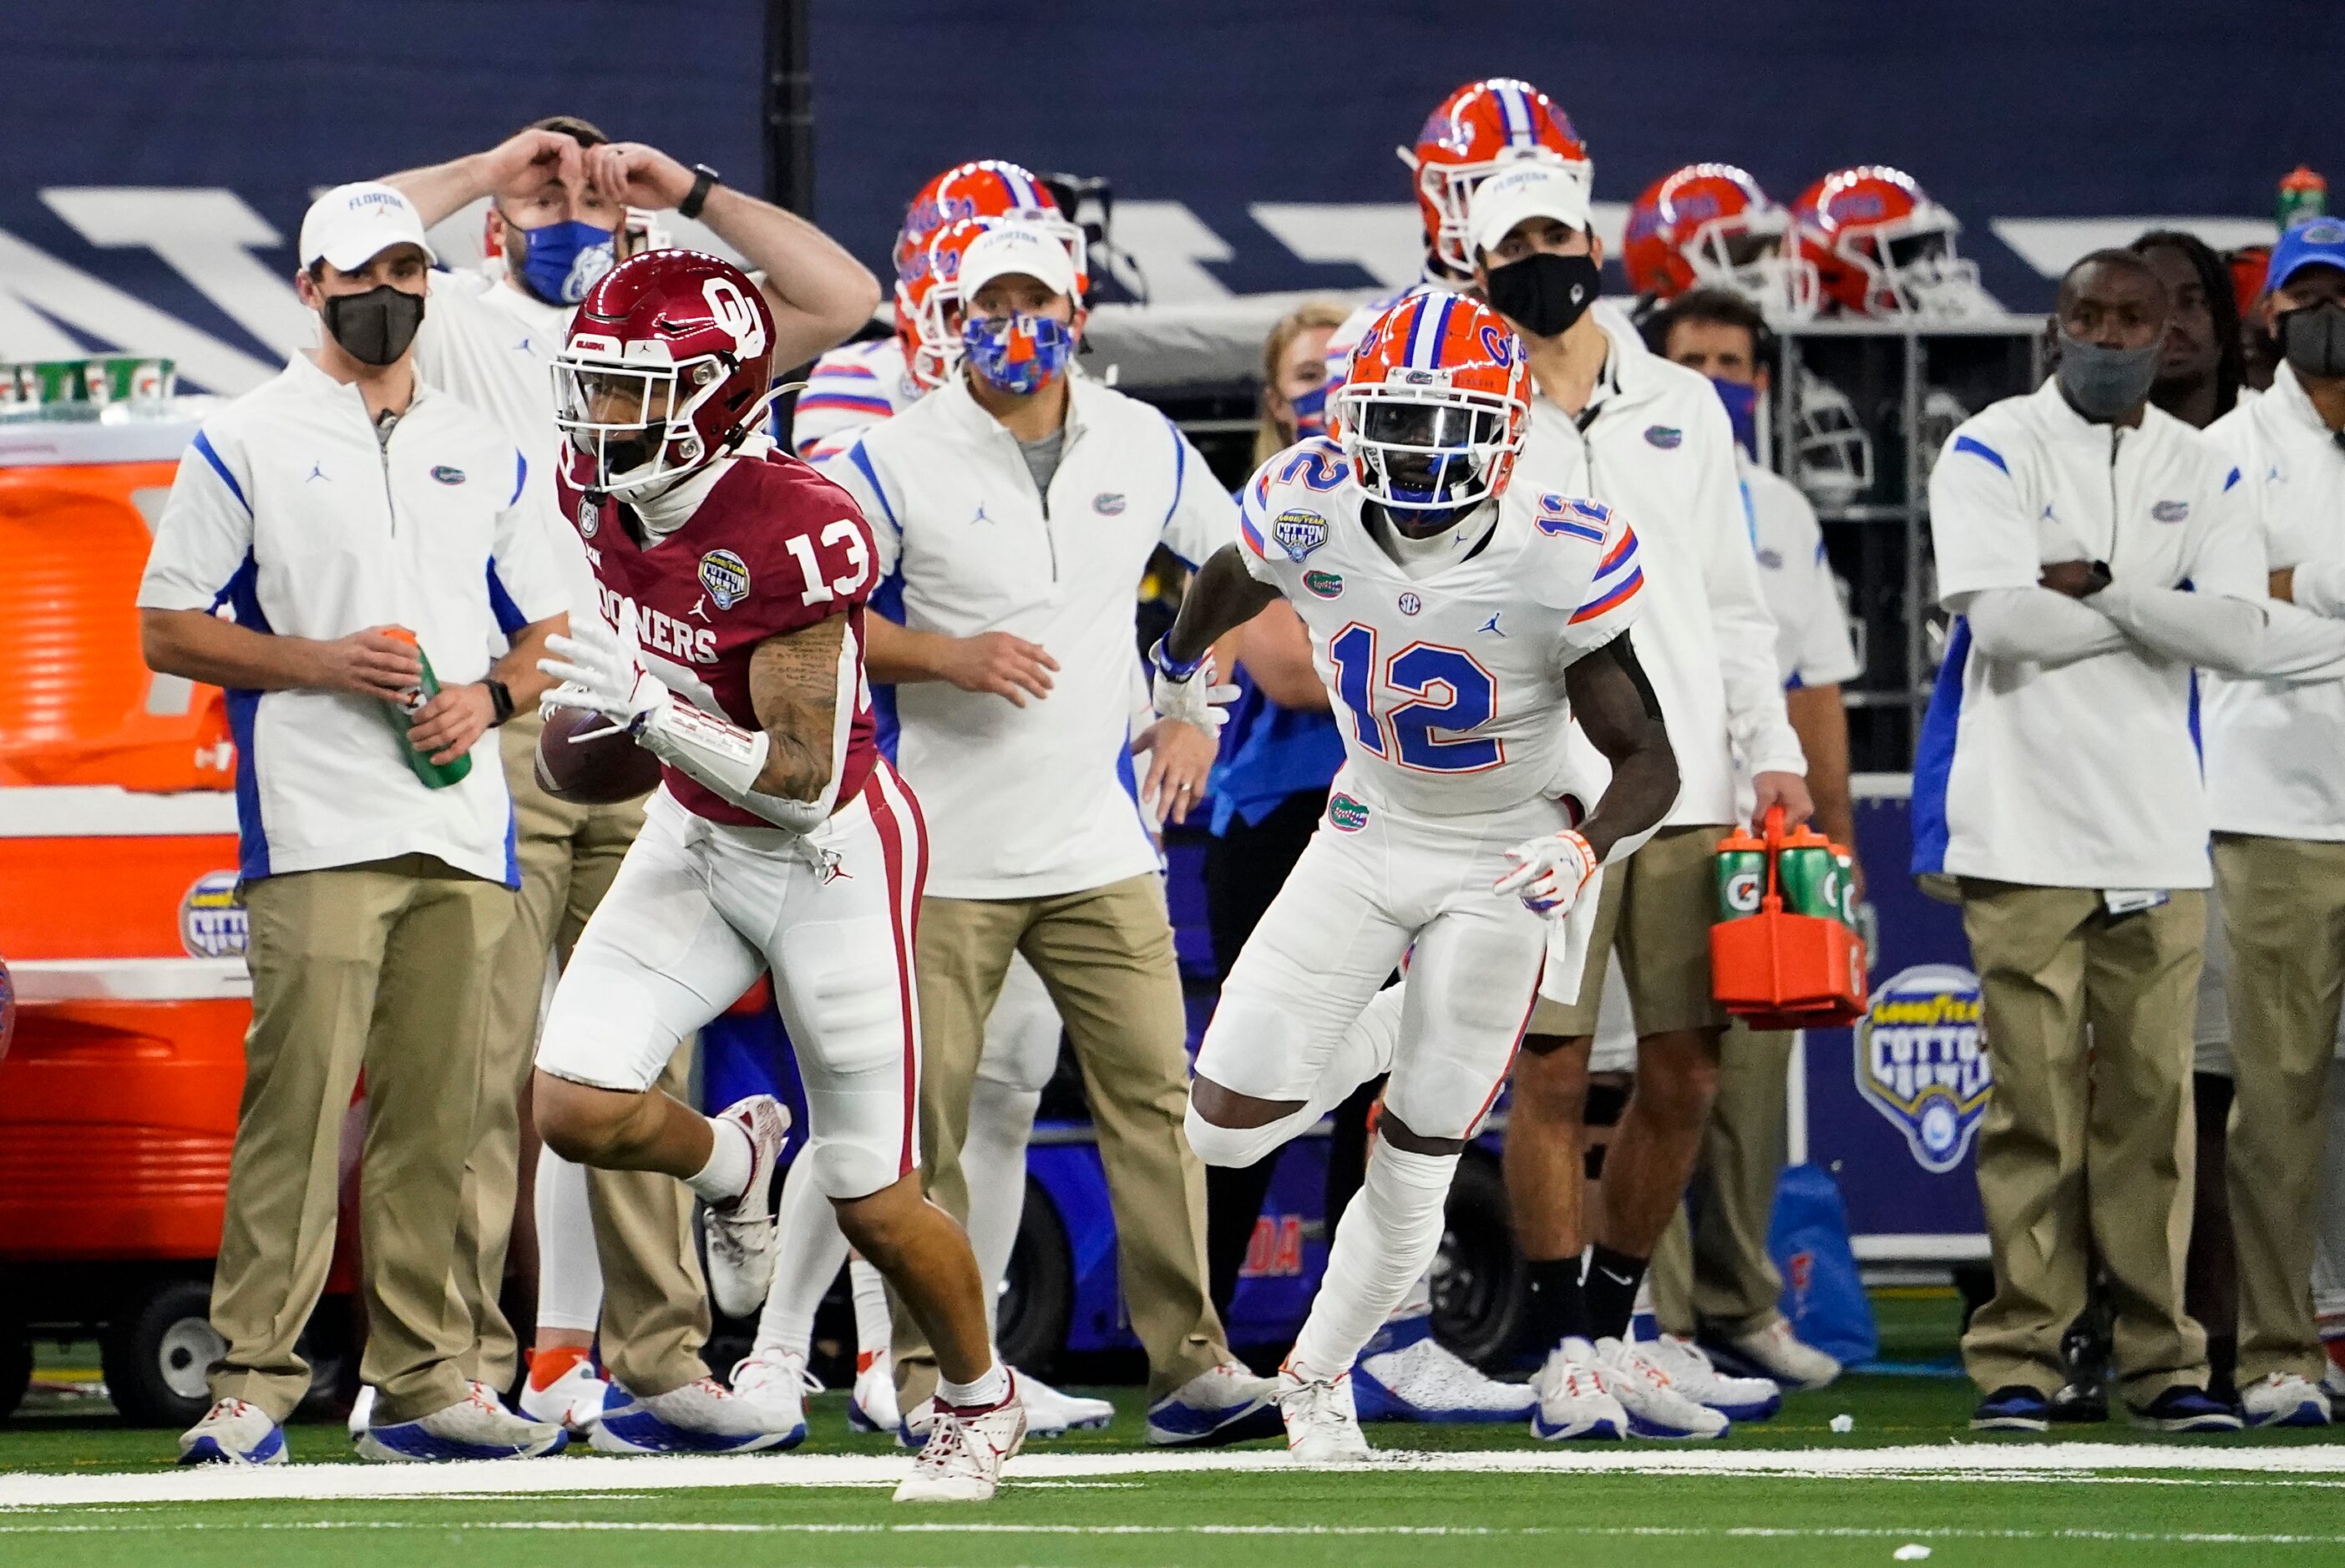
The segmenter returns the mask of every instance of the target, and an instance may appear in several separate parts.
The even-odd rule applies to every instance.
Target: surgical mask
[[[563,220],[532,229],[510,228],[508,232],[520,237],[519,275],[527,291],[550,305],[575,305],[614,263],[614,236],[613,230],[578,220]]]
[[[1600,270],[1592,256],[1536,252],[1521,259],[1488,270],[1486,292],[1489,305],[1531,337],[1543,338],[1560,336],[1583,316],[1600,290]]]
[[[2156,377],[2161,345],[2157,340],[2139,349],[2113,349],[2074,338],[2063,329],[2059,334],[2060,355],[2055,375],[2061,390],[2072,406],[2089,421],[2111,421],[2143,403]]]
[[[360,293],[335,296],[326,299],[322,311],[325,328],[335,342],[356,359],[372,366],[388,366],[399,360],[411,348],[425,313],[425,297],[384,284]]]
[[[1020,314],[997,319],[970,315],[961,328],[966,359],[974,371],[991,386],[1010,394],[1028,395],[1040,390],[1065,369],[1073,354],[1076,340],[1070,324],[1051,318]]]
[[[2281,313],[2274,319],[2275,333],[2288,364],[2301,377],[2325,380],[2345,378],[2345,307],[2326,300]]]
[[[1325,431],[1325,403],[1327,389],[1324,383],[1306,391],[1295,394],[1288,400],[1294,417],[1296,439],[1301,440],[1324,435]]]
[[[1735,441],[1749,456],[1756,457],[1756,414],[1758,392],[1756,384],[1733,381],[1712,377],[1710,381],[1726,409]]]

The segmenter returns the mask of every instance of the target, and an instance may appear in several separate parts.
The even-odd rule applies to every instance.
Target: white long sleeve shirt
[[[2345,456],[2290,368],[2282,364],[2268,394],[2235,409],[2206,431],[2242,475],[2239,492],[2273,570],[2294,568],[2296,603],[2325,619],[2312,625],[2276,606],[2274,636],[2265,653],[2274,668],[2324,640],[2345,643],[2340,588],[2345,585]],[[2309,681],[2209,677],[2203,720],[2212,826],[2218,831],[2335,842],[2345,839],[2345,678]]]
[[[283,373],[209,417],[184,457],[157,526],[137,601],[142,609],[229,611],[239,625],[264,633],[330,641],[380,624],[412,630],[442,686],[480,681],[512,632],[568,609],[569,595],[547,551],[537,510],[525,495],[529,463],[487,419],[451,395],[422,384],[385,442],[379,440],[358,388],[339,383],[297,354]],[[493,733],[475,743],[470,774],[452,787],[426,788],[401,754],[406,744],[381,700],[316,689],[227,692],[236,750],[241,875],[249,879],[426,853],[462,871],[513,886],[512,811]]]
[[[1679,766],[1681,788],[1663,825],[1725,824],[1735,820],[1735,771],[1805,773],[1805,758],[1785,712],[1776,625],[1763,598],[1737,465],[1738,451],[1723,406],[1706,377],[1652,354],[1614,311],[1596,317],[1609,341],[1609,355],[1588,408],[1579,420],[1544,396],[1534,397],[1525,461],[1539,451],[1538,470],[1557,489],[1594,498],[1622,511],[1635,528],[1644,559],[1647,606],[1631,635],[1637,655],[1660,697]]]
[[[2151,645],[2231,627],[2252,657],[2262,621],[2266,572],[2261,547],[2238,494],[2232,462],[2200,434],[2152,407],[2136,430],[2086,421],[2048,380],[2035,392],[1998,401],[1957,428],[1935,464],[1929,489],[1940,601],[1958,612],[1978,602],[1999,612],[1978,629],[1958,621],[1916,752],[1914,868],[2026,885],[2113,889],[2204,888],[2209,885],[2208,804],[2190,728],[2192,663]],[[2114,586],[2059,612],[2066,623],[2038,637],[2023,622],[2045,607],[2042,567],[2068,561],[2106,561]],[[2112,639],[2087,618],[2099,617],[2124,635]]]
[[[1038,490],[1016,440],[957,379],[869,430],[822,469],[854,495],[875,532],[882,582],[873,607],[911,629],[962,638],[998,630],[1042,645],[1060,663],[1050,694],[1023,705],[934,681],[896,687],[897,764],[920,801],[929,835],[929,892],[956,898],[1030,898],[1085,890],[1155,870],[1158,859],[1138,804],[1130,753],[1131,680],[1136,655],[1136,588],[1151,553],[1162,543],[1193,566],[1237,536],[1236,507],[1183,435],[1156,410],[1086,378],[1075,377],[1060,461],[1045,496]]]

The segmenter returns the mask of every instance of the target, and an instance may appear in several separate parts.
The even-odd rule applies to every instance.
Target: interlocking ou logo
[[[704,297],[717,324],[735,339],[739,354],[746,359],[762,353],[767,345],[764,323],[754,302],[748,299],[732,279],[717,276],[704,282]]]

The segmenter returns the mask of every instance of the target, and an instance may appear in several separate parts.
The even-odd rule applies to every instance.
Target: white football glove
[[[1192,724],[1216,737],[1228,717],[1224,707],[1240,697],[1240,688],[1233,684],[1214,684],[1214,669],[1210,653],[1184,678],[1176,679],[1168,672],[1160,641],[1150,660],[1153,672],[1152,690],[1154,713],[1161,718]]]
[[[1599,861],[1588,841],[1576,830],[1567,829],[1558,834],[1530,839],[1506,852],[1513,868],[1495,881],[1493,890],[1497,895],[1517,895],[1528,910],[1556,919],[1568,913],[1599,866]]]
[[[575,619],[571,635],[552,634],[545,644],[553,656],[538,661],[539,670],[561,683],[541,697],[541,713],[547,716],[559,708],[579,708],[599,713],[621,728],[632,728],[655,715],[671,702],[671,693],[661,680],[643,667],[634,646],[615,634],[595,616]]]

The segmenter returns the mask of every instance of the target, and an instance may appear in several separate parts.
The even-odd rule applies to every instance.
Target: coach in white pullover
[[[2238,1266],[2238,1389],[2250,1424],[2327,1424],[2329,1407],[2317,1385],[2325,1366],[2308,1296],[2323,1155],[2324,1098],[2345,979],[2345,679],[2311,682],[2213,678],[2208,684],[2204,727],[2217,888],[2233,956],[2228,988],[2236,1091],[2228,1139],[2228,1194]],[[2290,231],[2275,249],[2266,280],[2268,318],[2286,356],[2267,395],[2239,406],[2206,431],[2242,475],[2238,488],[2268,555],[2273,595],[2302,608],[2275,607],[2262,669],[2321,659],[2345,634],[2345,223],[2325,217]]]
[[[1958,620],[1918,748],[1914,800],[1915,871],[1958,877],[1966,931],[1982,983],[1995,1089],[1977,1140],[1976,1171],[1994,1256],[1996,1295],[1975,1313],[1964,1342],[1968,1371],[1985,1394],[1973,1424],[1985,1430],[2042,1430],[2049,1394],[2064,1382],[2060,1337],[2086,1304],[2088,1235],[2111,1277],[2117,1375],[2137,1417],[2169,1431],[2236,1428],[2238,1417],[2207,1397],[2204,1333],[2181,1303],[2192,1186],[2191,1027],[2209,883],[2207,804],[2190,727],[2192,666],[2238,667],[2257,658],[2266,627],[2263,551],[2240,502],[2233,464],[2198,433],[2146,403],[2168,305],[2156,273],[2129,251],[2101,251],[2076,264],[2060,287],[2058,373],[2036,391],[1995,403],[1955,430],[1932,472],[1930,496],[1940,599]]]
[[[1528,164],[1492,176],[1475,191],[1470,219],[1481,291],[1523,336],[1536,388],[1528,450],[1569,476],[1556,482],[1621,511],[1638,530],[1650,603],[1632,637],[1666,716],[1681,780],[1675,805],[1653,839],[1607,878],[1578,1004],[1538,1003],[1517,1068],[1506,1166],[1518,1240],[1531,1266],[1536,1330],[1550,1340],[1625,1338],[1638,1285],[1692,1174],[1715,1089],[1725,1017],[1713,999],[1708,946],[1717,842],[1735,817],[1735,760],[1753,776],[1759,814],[1780,804],[1795,823],[1810,815],[1802,752],[1788,721],[1776,658],[1777,631],[1762,600],[1726,411],[1706,378],[1654,354],[1613,312],[1591,310],[1602,254],[1590,228],[1585,180],[1553,165]],[[1618,944],[1640,1037],[1636,1087],[1606,1157],[1602,1212],[1588,1228],[1596,1242],[1584,1298],[1580,1280],[1580,1131],[1588,1061],[1609,954]]]
[[[431,256],[415,210],[390,187],[359,184],[330,190],[311,207],[300,232],[300,294],[325,327],[319,347],[208,420],[178,470],[139,592],[143,643],[153,668],[227,687],[237,745],[242,900],[249,911],[254,1014],[211,1311],[226,1353],[208,1373],[215,1406],[180,1442],[183,1462],[252,1462],[284,1457],[280,1424],[306,1393],[310,1371],[295,1349],[331,1261],[339,1176],[335,1138],[363,1061],[369,1085],[362,1224],[368,1336],[362,1375],[381,1394],[360,1450],[371,1458],[508,1457],[559,1445],[562,1433],[474,1399],[459,1363],[472,1340],[469,1316],[447,1310],[458,1210],[486,1030],[488,964],[513,916],[513,813],[489,728],[545,689],[534,665],[547,632],[564,626],[569,600],[528,491],[527,460],[479,413],[415,377],[411,347]],[[410,729],[390,705],[419,681],[418,642],[442,688]],[[411,747],[442,766],[472,758],[462,782],[428,788],[402,754]]]
[[[1160,543],[1193,564],[1236,534],[1233,504],[1181,432],[1155,410],[1069,371],[1081,321],[1071,258],[1055,236],[1008,224],[970,243],[958,274],[971,320],[964,373],[867,434],[825,468],[854,494],[875,531],[884,580],[870,628],[870,676],[896,683],[897,764],[919,800],[930,843],[918,953],[923,1037],[922,1146],[930,1192],[959,1217],[968,1209],[959,1160],[983,1031],[1014,950],[1042,976],[1083,1068],[1116,1219],[1122,1297],[1152,1366],[1151,1433],[1158,1442],[1197,1438],[1258,1406],[1268,1386],[1234,1369],[1206,1288],[1203,1171],[1186,1143],[1185,1016],[1162,881],[1129,758],[1137,581]],[[1167,721],[1151,733],[1151,793],[1179,816],[1200,789],[1215,748],[1203,732]],[[908,1314],[896,1315],[905,1408],[926,1395],[934,1367]]]

